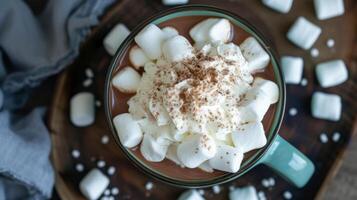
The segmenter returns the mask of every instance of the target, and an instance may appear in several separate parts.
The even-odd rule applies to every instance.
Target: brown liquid
[[[131,150],[136,157],[151,168],[162,174],[175,179],[184,180],[191,180],[193,181],[214,179],[227,173],[216,170],[212,173],[205,172],[197,168],[196,169],[182,168],[166,158],[163,162],[152,162],[146,161],[141,154],[139,148],[135,148]],[[186,17],[180,17],[166,21],[160,24],[159,27],[171,26],[175,28],[179,31],[179,34],[185,36],[193,45],[193,42],[189,35],[189,30],[196,24],[209,17],[205,16],[188,16]],[[125,94],[110,86],[110,93],[109,104],[111,106],[113,117],[119,114],[128,112],[128,108],[127,101],[135,94]],[[276,106],[274,103],[270,107],[263,120],[264,129],[267,133],[269,131],[274,118]],[[234,25],[234,34],[232,42],[238,45],[244,41],[250,35],[239,27]],[[263,78],[274,81],[274,72],[271,63],[264,71],[255,75]],[[115,75],[121,68],[131,64],[128,58],[128,52],[114,71],[113,75]],[[244,161],[255,154],[257,150],[255,150],[244,154]]]

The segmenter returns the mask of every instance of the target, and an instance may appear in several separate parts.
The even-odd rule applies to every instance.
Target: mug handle
[[[289,182],[293,184],[299,188],[303,187],[310,179],[314,172],[315,167],[311,160],[284,139],[279,135],[277,135],[272,144],[266,153],[261,160],[260,164],[261,163],[269,167]]]

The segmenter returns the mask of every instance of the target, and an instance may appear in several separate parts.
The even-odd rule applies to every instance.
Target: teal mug
[[[139,168],[149,175],[168,184],[176,186],[189,188],[202,187],[206,187],[227,182],[235,179],[243,175],[256,166],[262,164],[268,166],[285,179],[298,187],[303,187],[310,179],[314,171],[314,165],[308,158],[279,135],[278,132],[283,119],[283,115],[285,107],[286,92],[285,85],[277,57],[267,41],[252,25],[242,18],[230,12],[214,7],[202,5],[190,5],[173,8],[160,13],[148,19],[136,27],[121,45],[118,49],[107,73],[105,89],[105,109],[108,123],[110,127],[117,144],[128,158]],[[280,96],[277,103],[272,124],[266,134],[267,138],[267,144],[256,152],[242,163],[240,170],[236,173],[224,173],[214,177],[194,180],[179,178],[167,175],[158,169],[151,166],[141,158],[140,158],[121,144],[117,135],[112,121],[113,117],[110,107],[111,103],[110,94],[110,80],[116,68],[124,57],[128,49],[134,40],[135,35],[144,27],[149,23],[158,24],[174,18],[185,16],[205,16],[225,18],[230,20],[234,24],[241,28],[257,39],[263,46],[270,56],[275,78],[280,91]]]

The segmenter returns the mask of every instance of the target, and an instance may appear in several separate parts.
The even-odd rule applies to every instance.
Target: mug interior
[[[284,111],[285,99],[285,85],[283,81],[282,74],[274,52],[268,42],[255,28],[242,18],[230,12],[214,7],[199,5],[190,5],[173,8],[160,13],[150,18],[137,26],[121,45],[117,51],[108,71],[106,78],[105,91],[105,110],[107,119],[117,144],[128,158],[138,167],[148,174],[160,180],[172,185],[183,187],[206,187],[232,180],[240,176],[256,165],[269,147],[277,133],[281,123]],[[156,166],[161,164],[159,163],[151,163],[147,161],[140,154],[135,154],[123,146],[120,142],[115,130],[112,120],[114,116],[111,109],[112,98],[110,96],[110,85],[111,79],[117,68],[126,55],[137,33],[149,23],[160,24],[172,19],[187,16],[202,16],[226,18],[232,23],[245,31],[251,36],[256,38],[270,56],[271,60],[269,67],[271,67],[274,74],[274,82],[277,83],[280,92],[278,101],[275,105],[275,109],[274,116],[271,122],[270,127],[266,134],[268,142],[264,147],[255,151],[254,154],[249,156],[249,158],[244,160],[239,171],[236,173],[227,173],[216,171],[213,176],[199,176],[194,178],[190,178],[191,174],[187,173],[185,177],[183,169],[177,169],[172,173],[167,173]],[[165,162],[172,162],[165,159]],[[184,174],[182,175],[175,175],[177,174]]]

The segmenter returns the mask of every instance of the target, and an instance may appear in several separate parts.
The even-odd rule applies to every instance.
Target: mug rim
[[[127,158],[138,168],[146,174],[154,178],[170,185],[186,188],[210,187],[211,186],[228,182],[241,176],[257,165],[262,158],[269,149],[276,137],[280,128],[283,118],[285,108],[286,94],[286,89],[280,65],[277,59],[278,55],[272,47],[271,42],[266,39],[265,36],[244,18],[230,11],[218,7],[200,4],[192,4],[166,9],[156,14],[139,23],[120,45],[111,61],[105,79],[104,98],[104,106],[106,118],[116,143]],[[209,180],[186,180],[188,181],[179,180],[165,176],[153,170],[149,167],[143,164],[140,159],[130,153],[130,150],[122,145],[116,132],[112,119],[112,112],[109,103],[111,77],[116,68],[126,54],[125,53],[127,49],[134,40],[134,38],[146,25],[167,15],[189,10],[199,10],[219,13],[230,17],[244,25],[257,36],[256,39],[259,39],[262,46],[270,55],[276,81],[278,82],[279,92],[279,97],[275,114],[269,130],[270,133],[267,139],[267,144],[256,152],[253,156],[253,160],[249,162],[235,173],[227,173]]]

